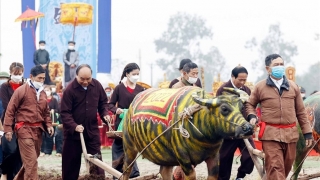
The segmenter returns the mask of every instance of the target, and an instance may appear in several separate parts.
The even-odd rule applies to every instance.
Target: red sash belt
[[[26,126],[37,127],[41,127],[42,126],[42,122],[28,123],[30,122],[17,122],[15,125],[15,129],[18,130],[23,126],[25,125]]]
[[[260,123],[259,121],[258,127],[259,125],[260,129],[259,133],[258,138],[261,139],[264,133],[266,125],[268,125],[279,128],[290,128],[296,126],[296,122],[295,122],[292,124],[272,124],[261,121]]]

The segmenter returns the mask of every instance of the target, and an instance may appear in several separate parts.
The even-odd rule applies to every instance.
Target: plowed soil
[[[62,180],[61,173],[61,157],[56,157],[54,151],[53,155],[49,156],[40,157],[38,158],[39,166],[39,170],[38,175],[39,173],[40,180]],[[156,165],[145,159],[139,158],[137,161],[141,176],[148,175],[153,173],[156,174],[159,172],[159,166]],[[308,157],[306,161],[303,166],[302,174],[311,174],[320,172],[320,156],[315,157]],[[79,180],[104,180],[104,179],[108,180],[112,179],[112,175],[106,172],[106,177],[100,177],[93,175],[86,175],[86,167],[84,161],[82,161],[80,173]],[[200,163],[202,164],[197,165],[196,169],[197,179],[206,179],[207,175],[207,168],[205,163]],[[236,178],[237,170],[239,166],[240,162],[240,157],[235,156],[230,180],[234,180]],[[103,150],[102,149],[103,161],[111,166],[111,150],[107,149]],[[248,175],[243,179],[247,180],[257,180],[261,179],[255,167],[254,170],[250,175]],[[288,178],[290,178],[291,172]],[[320,178],[315,178],[319,180]]]

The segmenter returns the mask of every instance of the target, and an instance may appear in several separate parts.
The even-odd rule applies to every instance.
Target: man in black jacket
[[[34,52],[34,57],[33,61],[35,65],[41,65],[43,69],[44,68],[46,72],[45,73],[45,79],[44,84],[51,85],[55,83],[52,83],[50,79],[49,72],[48,68],[49,68],[50,59],[48,51],[45,48],[46,42],[44,40],[40,40],[42,41],[39,41],[39,49]]]
[[[238,147],[242,155],[240,160],[241,164],[238,170],[236,180],[240,180],[246,176],[246,174],[250,174],[254,168],[254,164],[247,149],[243,139],[225,139],[221,147],[220,153],[219,180],[229,180],[231,173],[234,154]],[[217,91],[216,96],[222,95],[223,89],[225,87],[239,89],[246,92],[249,96],[251,94],[251,90],[245,85],[247,78],[248,74],[247,69],[241,66],[236,66],[232,71],[230,80],[222,85]],[[249,138],[249,141],[253,147],[255,147],[252,138]],[[242,113],[246,118],[245,112],[245,108],[242,109]]]

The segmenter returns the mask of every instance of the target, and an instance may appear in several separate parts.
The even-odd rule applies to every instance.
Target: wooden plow
[[[106,171],[108,173],[112,175],[118,179],[122,179],[122,173],[115,169],[110,166],[104,162],[97,158],[94,157],[96,156],[87,153],[87,152],[83,135],[83,133],[80,133],[80,137],[82,148],[82,149],[86,164],[86,168],[88,175],[89,173],[90,166],[89,163],[90,162]],[[151,175],[140,176],[135,178],[129,179],[132,180],[144,180],[157,179],[157,174],[149,174]]]
[[[258,172],[262,180],[266,180],[267,179],[265,173],[265,166],[263,165],[261,165],[260,160],[259,162],[258,158],[262,159],[263,163],[264,162],[265,154],[261,151],[257,149],[254,149],[248,140],[249,139],[243,139],[245,143],[249,153]]]
[[[259,157],[264,162],[265,154],[261,151],[257,149],[254,149],[248,140],[249,139],[243,139],[245,143],[249,153],[260,176],[262,180],[267,180],[267,178],[265,172],[265,167],[263,162],[262,166],[260,162],[258,159]],[[298,180],[307,180],[315,178],[320,177],[320,173],[314,173],[316,174],[305,175],[298,178]],[[314,146],[310,149],[310,151],[306,154],[305,158],[307,157],[313,148]],[[303,160],[299,166],[305,161]],[[313,144],[315,145],[317,143]],[[292,180],[292,177],[291,178]]]

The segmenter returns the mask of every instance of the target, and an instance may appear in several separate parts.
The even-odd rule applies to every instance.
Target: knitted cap
[[[0,72],[0,78],[10,78],[10,77],[9,73],[5,72]]]

